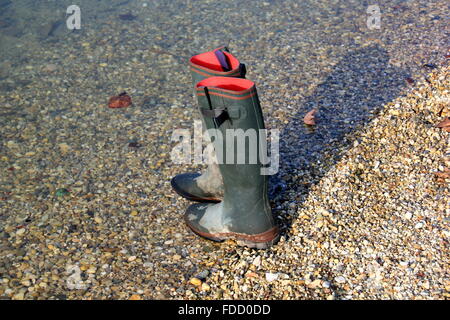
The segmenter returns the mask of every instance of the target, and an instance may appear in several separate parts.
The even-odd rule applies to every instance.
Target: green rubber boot
[[[264,121],[255,85],[252,81],[244,79],[221,77],[212,77],[199,82],[196,86],[196,92],[200,110],[208,130],[213,129],[217,130],[216,134],[210,133],[215,138],[213,142],[218,158],[220,171],[223,177],[224,191],[223,201],[217,204],[193,204],[187,210],[184,217],[186,223],[192,231],[201,236],[214,241],[222,241],[228,239],[235,239],[238,244],[253,248],[262,249],[268,248],[279,239],[279,231],[274,222],[268,198],[268,175],[261,175],[263,166],[259,155],[265,142],[265,135],[260,135],[259,130],[264,129]],[[239,129],[246,133],[251,131],[255,132],[253,143],[238,144],[235,136],[227,136],[227,132],[238,133]],[[234,144],[233,149],[229,150],[229,144]],[[223,139],[216,139],[217,135],[222,135]],[[249,161],[254,155],[253,162]],[[244,154],[246,159],[241,161]]]
[[[220,202],[223,196],[223,181],[217,164],[209,164],[207,168],[202,174],[198,173],[186,173],[175,176],[171,181],[171,185],[176,192],[183,197],[190,200],[202,202]],[[212,51],[206,52],[192,57],[189,62],[193,82],[193,86],[202,80],[214,76],[233,77],[244,78],[246,72],[245,65],[241,64],[238,59],[231,54],[226,47],[221,47]]]

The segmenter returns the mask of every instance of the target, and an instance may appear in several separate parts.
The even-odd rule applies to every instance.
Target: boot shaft
[[[263,116],[257,92],[256,87],[252,81],[244,79],[233,79],[222,77],[214,77],[199,82],[196,86],[196,93],[198,101],[199,110],[203,117],[207,127],[206,129],[217,129],[223,134],[223,138],[227,138],[227,131],[239,133],[238,131],[244,132],[251,136],[253,131],[257,139],[253,139],[256,145],[251,147],[256,147],[258,154],[260,151],[261,145],[265,140],[265,135],[261,135],[265,128]],[[260,157],[256,157],[259,159],[254,164],[260,164]],[[252,148],[245,148],[246,152]]]
[[[199,82],[196,86],[196,93],[200,111],[210,135],[214,137],[214,145],[219,162],[222,154],[222,163],[219,163],[219,168],[223,178],[225,191],[223,205],[225,211],[239,214],[238,220],[251,221],[254,225],[255,230],[262,230],[273,223],[267,192],[268,177],[262,174],[261,170],[263,166],[261,156],[265,149],[266,137],[263,117],[255,85],[251,80],[221,77],[212,77]],[[237,163],[238,158],[245,154],[245,163]],[[264,219],[250,217],[259,215],[263,213]],[[255,163],[249,163],[252,157],[256,159]],[[220,134],[223,143],[216,139]],[[226,162],[231,158],[235,160],[231,163]],[[242,134],[246,134],[237,138],[235,134]],[[252,136],[252,139],[247,140],[246,136]],[[241,148],[239,148],[238,139],[241,143]],[[248,215],[249,219],[242,218]]]
[[[249,80],[243,79],[219,77],[212,77],[199,82],[196,86],[196,93],[200,112],[202,116],[208,132],[214,137],[218,137],[214,143],[219,162],[223,163],[225,166],[230,165],[262,166],[262,156],[264,156],[266,141],[265,128],[263,116],[256,88],[253,82]]]

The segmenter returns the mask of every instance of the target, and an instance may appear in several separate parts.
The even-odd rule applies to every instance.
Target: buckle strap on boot
[[[226,56],[221,50],[215,50],[214,53],[220,64],[224,72],[227,72],[231,70],[230,65]]]
[[[225,121],[229,119],[229,116],[227,110],[222,108],[217,108],[219,109],[206,110],[208,109],[201,109],[201,112],[203,116],[210,118],[212,118],[216,126],[218,127]]]
[[[214,123],[217,128],[219,128],[222,123],[229,119],[229,116],[226,108],[214,108],[212,107],[211,98],[208,89],[205,85],[204,89],[205,95],[207,99],[210,109],[204,109],[200,108],[200,111],[204,117],[212,118]]]
[[[226,52],[229,53],[228,47],[224,46],[214,51],[214,53],[222,68],[225,72],[231,71],[231,66],[226,55],[222,52]],[[245,78],[247,70],[246,69],[246,65],[242,63],[240,63],[238,68],[239,70],[239,74],[241,78]]]
[[[241,78],[245,78],[247,70],[246,69],[246,65],[242,63],[240,63],[239,68],[239,70]]]

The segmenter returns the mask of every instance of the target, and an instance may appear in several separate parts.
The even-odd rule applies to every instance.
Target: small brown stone
[[[132,103],[131,97],[125,92],[124,92],[116,96],[114,96],[109,99],[108,107],[111,108],[122,108],[130,106]]]

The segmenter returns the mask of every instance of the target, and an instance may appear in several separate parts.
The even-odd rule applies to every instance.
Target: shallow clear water
[[[229,1],[173,1],[151,0],[79,1],[81,29],[69,31],[66,22],[72,16],[65,11],[74,1],[0,0],[0,92],[6,101],[16,94],[23,99],[3,105],[1,123],[19,122],[26,109],[43,108],[53,117],[60,115],[71,118],[71,105],[86,102],[93,113],[110,96],[124,89],[132,94],[138,108],[144,112],[139,121],[159,121],[168,127],[191,126],[190,120],[174,123],[172,114],[163,112],[155,118],[154,108],[174,105],[185,106],[193,110],[187,60],[194,54],[226,44],[248,67],[248,77],[257,83],[269,127],[282,129],[292,150],[309,150],[304,153],[290,155],[289,147],[281,147],[287,166],[308,166],[335,144],[339,144],[360,125],[364,125],[377,110],[400,94],[409,85],[407,79],[422,76],[428,71],[424,64],[437,65],[445,60],[447,35],[448,5],[443,1],[377,1],[381,18],[379,28],[370,27],[369,1]],[[316,132],[298,126],[303,114],[312,108],[319,108],[327,130]],[[27,122],[39,121],[35,113]],[[170,136],[166,134],[160,140],[167,142]]]

